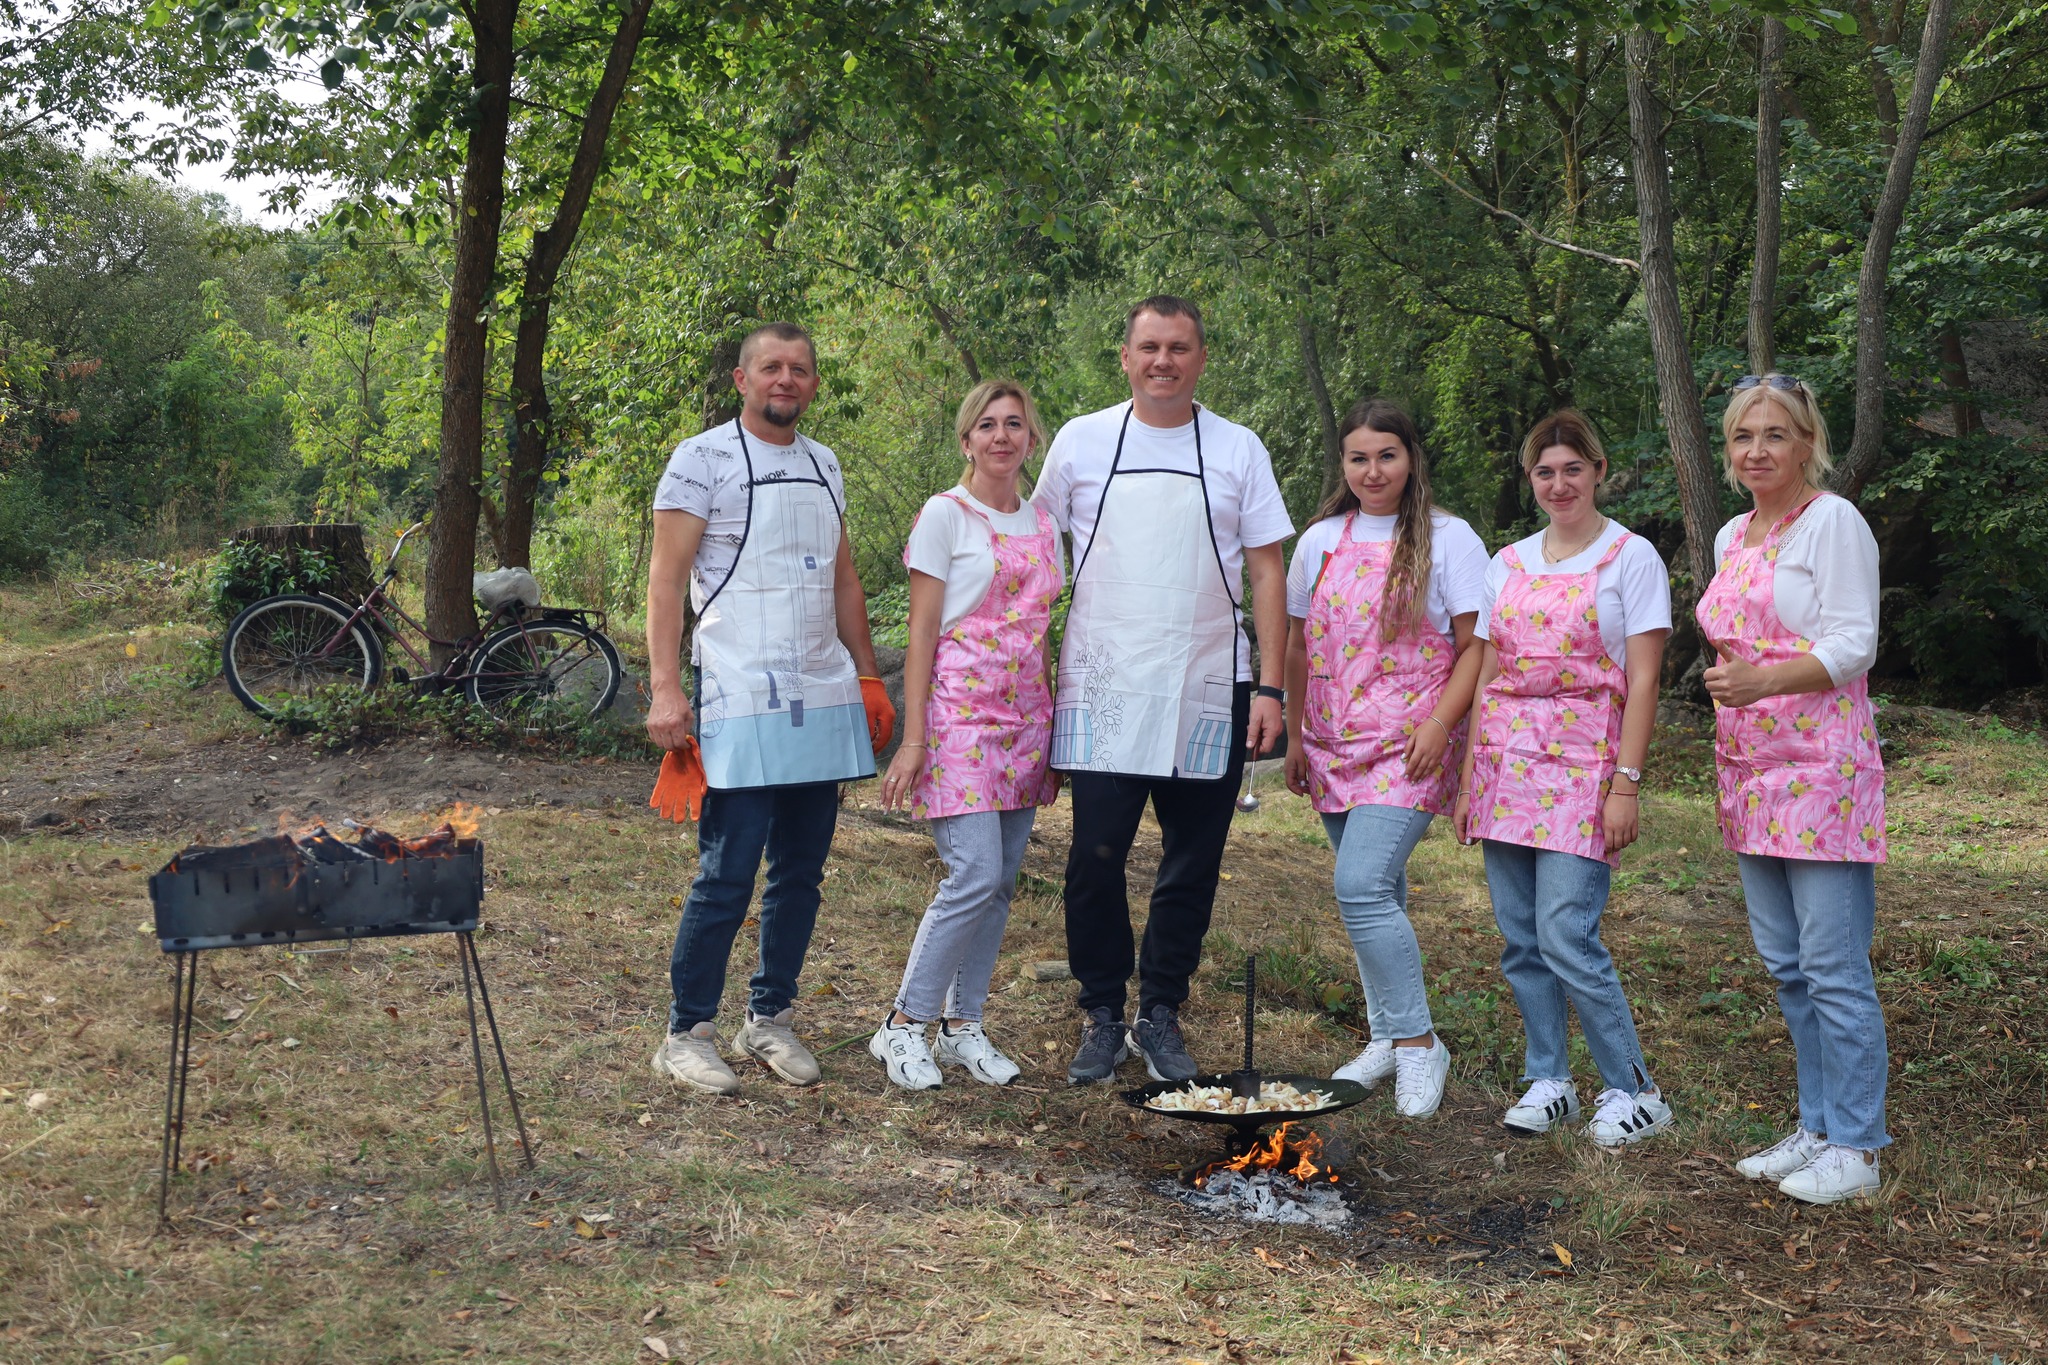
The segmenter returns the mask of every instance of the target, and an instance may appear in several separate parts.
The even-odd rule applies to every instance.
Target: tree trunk
[[[502,218],[517,0],[476,0],[472,7],[474,116],[469,129],[456,234],[445,339],[439,463],[426,578],[426,626],[431,636],[454,643],[477,629],[472,592],[481,488],[489,307]],[[431,656],[438,667],[453,653],[447,645],[435,645]]]
[[[1775,362],[1774,315],[1781,235],[1782,174],[1780,168],[1782,112],[1779,81],[1788,33],[1781,19],[1766,16],[1761,27],[1757,111],[1757,187],[1756,232],[1749,297],[1747,351],[1752,374],[1770,374]]]
[[[1940,356],[1939,368],[1942,385],[1950,394],[1950,405],[1957,436],[1966,438],[1981,433],[1984,429],[1982,417],[1975,403],[1961,332],[1957,324],[1951,321],[1942,326],[1939,334]]]
[[[1910,195],[1920,149],[1943,68],[1943,54],[1951,20],[1953,0],[1929,0],[1908,108],[1903,118],[1865,248],[1859,277],[1854,431],[1848,454],[1836,471],[1836,489],[1854,500],[1875,473],[1882,450],[1884,393],[1887,377],[1885,322],[1889,263]]]
[[[494,538],[501,566],[529,566],[541,481],[553,443],[552,412],[546,389],[545,358],[555,291],[562,268],[575,241],[603,167],[611,126],[623,98],[653,0],[630,0],[616,30],[601,77],[587,109],[562,196],[551,224],[536,234],[527,256],[512,370],[515,423],[503,481],[501,530]]]
[[[1673,456],[1685,531],[1693,597],[1703,590],[1713,574],[1712,543],[1720,521],[1717,463],[1710,446],[1681,305],[1676,271],[1672,200],[1663,130],[1666,113],[1652,86],[1654,59],[1663,42],[1646,28],[1631,29],[1626,40],[1627,93],[1642,262],[1642,278],[1662,414]]]
[[[1302,362],[1319,421],[1325,461],[1321,496],[1328,497],[1341,477],[1341,445],[1337,421],[1321,361],[1314,321],[1305,307],[1297,316],[1297,333]]]

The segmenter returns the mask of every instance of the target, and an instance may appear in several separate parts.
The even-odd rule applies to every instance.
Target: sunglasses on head
[[[1761,376],[1752,374],[1743,376],[1732,386],[1734,391],[1738,392],[1762,386],[1785,391],[1799,391],[1805,388],[1803,381],[1788,375],[1776,374]]]

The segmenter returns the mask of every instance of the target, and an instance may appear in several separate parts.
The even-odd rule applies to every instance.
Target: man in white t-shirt
[[[1286,574],[1280,544],[1293,532],[1266,449],[1254,433],[1195,405],[1194,390],[1207,358],[1200,310],[1189,300],[1161,294],[1132,308],[1120,354],[1132,401],[1068,421],[1053,441],[1034,497],[1072,538],[1073,595],[1063,638],[1054,721],[1053,765],[1068,774],[1075,832],[1064,884],[1068,951],[1085,1019],[1082,1040],[1068,1072],[1071,1083],[1109,1080],[1135,1041],[1155,1079],[1185,1079],[1200,1070],[1186,1050],[1178,1019],[1211,917],[1223,849],[1246,756],[1267,753],[1282,733]],[[1135,951],[1125,878],[1128,855],[1148,800],[1161,827],[1163,848],[1141,952]],[[1247,569],[1262,657],[1256,699],[1240,598]],[[1138,1021],[1128,1031],[1123,1021],[1126,987],[1135,965],[1140,981]]]
[[[704,788],[698,834],[699,869],[682,912],[671,960],[672,1002],[667,1037],[654,1056],[655,1073],[715,1094],[737,1091],[740,1080],[720,1055],[715,1023],[732,943],[746,916],[764,852],[770,868],[759,916],[759,960],[737,1046],[790,1084],[812,1085],[821,1071],[792,1028],[796,983],[815,924],[825,861],[835,826],[840,782],[869,776],[894,718],[876,674],[865,601],[843,526],[843,484],[833,452],[797,433],[796,423],[818,393],[816,351],[807,333],[792,324],[773,322],[744,339],[734,379],[742,397],[741,416],[680,443],[656,490],[647,610],[651,700],[646,729],[660,747],[699,758]],[[680,683],[684,585],[699,617],[690,652],[697,676],[693,702]]]

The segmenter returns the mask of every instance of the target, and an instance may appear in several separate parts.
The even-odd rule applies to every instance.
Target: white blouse
[[[1856,506],[1843,497],[1824,493],[1801,513],[1781,540],[1772,578],[1773,608],[1787,627],[1813,642],[1811,653],[1823,663],[1837,687],[1868,672],[1877,655],[1880,586],[1878,545]],[[1722,528],[1715,539],[1715,564],[1721,563],[1743,518],[1737,517]]]

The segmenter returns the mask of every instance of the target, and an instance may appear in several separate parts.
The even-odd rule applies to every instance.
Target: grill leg
[[[487,1024],[491,1033],[504,1086],[517,1129],[524,1163],[527,1169],[534,1169],[535,1163],[522,1112],[513,1083],[500,1031],[496,1021],[480,959],[471,933],[462,933],[460,937],[474,968],[478,994],[482,1003]]]
[[[187,952],[174,952],[173,1028],[170,1047],[164,1127],[160,1155],[158,1217],[159,1228],[167,1226],[168,1182],[181,1163],[186,1083],[189,1072],[189,1049],[197,974],[197,949]]]
[[[480,1044],[475,992],[472,986],[470,949],[459,946],[458,955],[461,959],[473,1060],[483,1121],[487,1160],[492,1181],[495,1205],[501,1213],[504,1208],[502,1180],[496,1155],[492,1116],[487,1090]],[[465,933],[458,936],[466,941],[470,936]]]

